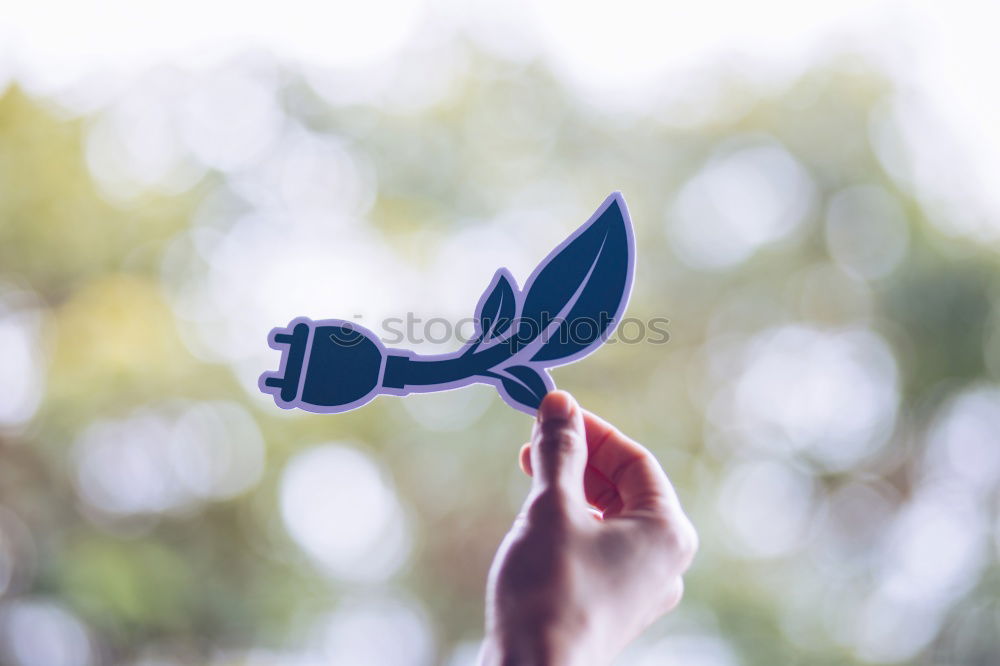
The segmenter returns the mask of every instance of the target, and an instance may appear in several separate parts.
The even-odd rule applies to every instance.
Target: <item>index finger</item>
[[[650,451],[622,433],[614,426],[591,412],[583,410],[588,452],[588,466],[605,478],[610,485],[616,489],[621,501],[621,514],[651,511],[669,518],[680,510],[679,501],[675,491],[662,467]]]

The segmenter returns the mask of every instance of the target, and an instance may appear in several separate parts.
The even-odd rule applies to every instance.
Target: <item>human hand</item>
[[[520,450],[521,469],[533,477],[533,485],[521,511],[494,558],[487,588],[487,629],[480,660],[481,666],[604,665],[657,618],[676,607],[683,593],[682,578],[697,548],[697,536],[664,472],[652,454],[605,421],[581,408],[568,393],[557,391],[544,397],[532,434],[532,441]]]

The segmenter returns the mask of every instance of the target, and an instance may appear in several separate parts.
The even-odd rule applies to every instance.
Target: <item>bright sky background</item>
[[[87,87],[90,101],[98,106],[102,89],[110,92],[147,67],[168,61],[194,67],[215,63],[232,53],[256,47],[296,62],[349,69],[386,67],[401,50],[430,43],[443,44],[451,34],[465,33],[491,52],[516,60],[540,55],[588,100],[602,100],[619,111],[641,108],[651,95],[684,96],[698,89],[700,72],[711,65],[726,62],[763,86],[780,86],[827,53],[849,50],[865,53],[900,81],[902,93],[890,110],[910,148],[903,165],[933,210],[976,209],[962,224],[988,228],[956,229],[958,233],[996,240],[1000,215],[1000,190],[988,184],[1000,166],[1000,81],[994,69],[1000,58],[1000,42],[993,33],[1000,17],[1000,4],[983,1],[924,2],[843,0],[802,2],[793,0],[662,2],[620,0],[610,12],[606,2],[560,0],[491,2],[483,0],[371,0],[361,3],[241,0],[97,0],[89,3],[63,0],[0,0],[0,84],[13,77],[34,93],[56,95],[74,87]]]
[[[352,66],[388,57],[417,35],[465,30],[494,50],[519,58],[541,50],[568,76],[598,86],[635,87],[666,70],[683,70],[725,56],[753,57],[757,64],[788,71],[802,68],[808,55],[853,43],[866,50],[905,57],[898,64],[912,70],[917,78],[948,73],[957,83],[985,74],[1000,54],[1000,47],[990,31],[999,13],[995,3],[958,0],[950,3],[848,0],[804,2],[769,0],[747,3],[719,0],[650,3],[639,0],[620,0],[612,13],[605,2],[556,0],[492,2],[481,0],[371,0],[362,4],[292,0],[279,3],[256,0],[96,0],[88,3],[62,0],[0,1],[0,53],[17,74],[53,84],[96,70],[130,71],[165,60],[204,61],[251,45],[312,63]]]

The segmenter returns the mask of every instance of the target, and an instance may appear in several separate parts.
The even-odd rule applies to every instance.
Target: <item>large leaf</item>
[[[481,302],[476,314],[480,327],[479,339],[486,341],[499,336],[509,329],[513,322],[516,312],[515,292],[508,278],[502,271],[498,271],[493,287],[486,299]]]
[[[620,315],[631,284],[634,252],[628,218],[619,195],[614,194],[605,202],[595,215],[544,261],[526,287],[525,303],[519,321],[518,340],[524,346],[544,333],[543,341],[530,361],[550,361],[582,356],[600,344]]]

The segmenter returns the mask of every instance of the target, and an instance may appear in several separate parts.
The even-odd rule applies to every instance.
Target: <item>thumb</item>
[[[573,397],[565,391],[555,391],[547,394],[540,405],[536,422],[533,428],[530,455],[534,490],[555,489],[568,498],[585,504],[583,480],[587,459],[587,446],[582,411]]]

